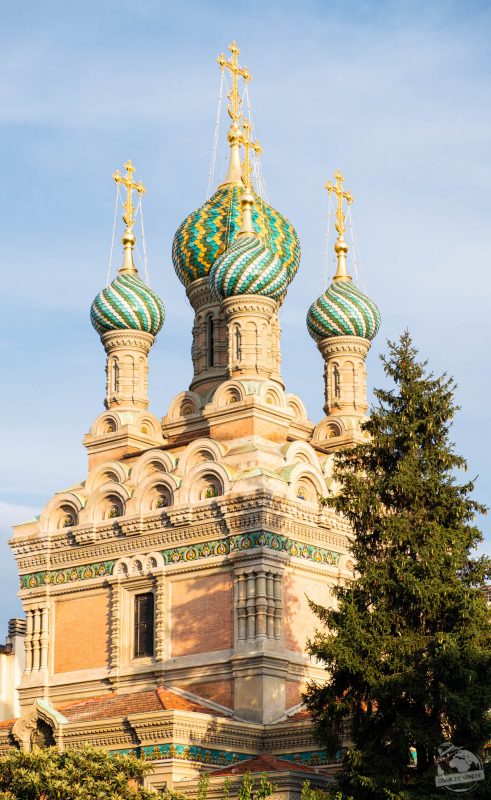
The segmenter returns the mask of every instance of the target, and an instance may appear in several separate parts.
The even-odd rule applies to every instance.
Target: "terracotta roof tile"
[[[116,693],[68,702],[63,704],[57,704],[57,709],[71,722],[99,720],[106,718],[125,717],[131,714],[146,713],[164,710],[178,710],[216,715],[218,713],[209,707],[195,703],[165,687],[160,687],[154,690],[129,694],[120,694]]]
[[[0,729],[3,729],[12,727],[16,720],[16,718],[15,718],[3,721],[0,722]]]
[[[290,716],[288,716],[288,720],[290,721],[311,720],[311,714],[307,709],[303,708],[298,711]]]
[[[274,756],[263,754],[230,766],[212,773],[213,776],[240,775],[249,772],[261,772],[284,771],[315,772],[316,770],[312,767],[285,760]]]

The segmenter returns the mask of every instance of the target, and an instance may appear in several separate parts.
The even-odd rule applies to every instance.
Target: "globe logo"
[[[454,745],[450,742],[444,742],[439,746],[436,760],[437,774],[435,781],[436,786],[444,788],[451,792],[460,793],[472,790],[480,780],[484,780],[484,772],[482,762],[479,756],[468,750]]]

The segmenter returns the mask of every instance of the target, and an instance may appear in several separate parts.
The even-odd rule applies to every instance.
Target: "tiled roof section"
[[[16,718],[14,718],[9,720],[3,721],[0,722],[0,729],[8,729],[12,727],[16,720]]]
[[[317,771],[312,767],[292,762],[269,755],[263,754],[217,771],[212,772],[213,777],[217,776],[238,775],[244,774],[247,772],[260,772],[285,771],[312,772]]]
[[[119,694],[115,693],[71,702],[56,706],[70,722],[99,720],[107,718],[123,718],[131,714],[149,713],[164,710],[175,710],[216,715],[218,713],[209,707],[193,702],[182,696],[164,687],[160,687],[155,690],[128,694]]]
[[[288,716],[288,721],[296,721],[311,720],[312,718],[310,713],[306,708],[302,708],[290,716]]]

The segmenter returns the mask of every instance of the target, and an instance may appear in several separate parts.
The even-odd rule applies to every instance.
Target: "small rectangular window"
[[[154,594],[150,592],[143,594],[135,595],[134,604],[134,658],[146,657],[150,657],[154,655]]]

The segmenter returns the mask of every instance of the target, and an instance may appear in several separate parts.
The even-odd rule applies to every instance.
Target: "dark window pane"
[[[134,657],[154,656],[154,596],[151,592],[135,596],[134,612]]]

